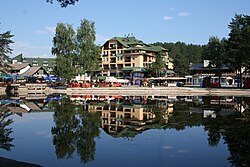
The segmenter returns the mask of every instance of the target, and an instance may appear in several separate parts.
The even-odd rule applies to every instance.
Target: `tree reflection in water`
[[[235,113],[230,115],[222,116],[218,114],[217,115],[216,119],[204,119],[203,123],[205,130],[208,134],[208,142],[209,146],[216,147],[218,144],[221,138],[223,138],[225,144],[227,144],[230,155],[228,158],[232,166],[239,167],[246,166],[250,166],[250,121],[249,108],[245,106],[247,101],[249,105],[249,96],[244,98],[236,98],[235,101],[236,103],[233,109]],[[221,110],[226,107],[220,104],[220,97],[217,105],[211,105],[209,106],[215,108],[217,113]],[[245,112],[241,111],[243,106],[244,111]]]
[[[94,139],[100,135],[99,127],[101,126],[101,121],[103,121],[103,126],[108,119],[103,117],[101,120],[100,115],[108,115],[111,117],[112,125],[119,125],[119,127],[112,127],[112,133],[108,131],[111,127],[105,127],[101,127],[108,133],[116,137],[134,137],[138,134],[149,129],[175,129],[179,131],[186,129],[186,128],[204,126],[204,129],[207,133],[208,146],[217,147],[221,139],[223,139],[225,144],[227,144],[230,155],[228,158],[232,166],[250,166],[250,116],[246,113],[243,114],[229,104],[230,107],[223,105],[221,97],[217,98],[205,97],[201,103],[193,102],[188,102],[181,100],[169,103],[161,103],[150,100],[146,101],[139,105],[137,104],[133,106],[133,102],[124,101],[120,100],[119,103],[100,104],[96,103],[87,103],[88,107],[85,106],[90,111],[84,111],[84,106],[73,102],[66,98],[58,102],[54,102],[55,113],[54,117],[55,125],[51,130],[54,137],[53,140],[56,150],[56,154],[59,159],[66,158],[71,158],[74,152],[76,151],[80,157],[82,162],[86,163],[94,159],[95,153],[95,141]],[[133,113],[137,111],[143,112],[143,119],[137,119],[131,115],[125,115],[121,118],[121,114],[128,111],[124,109],[124,107],[131,108],[132,106],[137,108],[129,110],[129,112]],[[208,117],[204,117],[204,110],[206,109],[213,110],[217,118]],[[227,112],[223,114],[220,114],[225,107]],[[168,105],[173,106],[173,110],[170,109]],[[142,107],[142,110],[138,108]],[[98,113],[96,110],[98,107]]]
[[[12,132],[12,128],[7,128],[7,126],[8,126],[12,123],[14,122],[10,119],[7,118],[11,115],[13,114],[9,112],[7,112],[9,111],[5,108],[1,106],[0,109],[0,149],[3,149],[9,151],[11,150],[11,147],[13,147],[12,140],[13,142],[14,138],[11,138],[10,135],[13,131]]]
[[[82,105],[77,105],[68,98],[64,98],[63,100],[55,102],[53,104],[55,111],[54,117],[55,127],[52,127],[53,143],[55,146],[57,158],[61,159],[66,158],[71,158],[75,150],[80,156],[81,161],[84,163],[94,160],[95,150],[95,138],[99,136],[100,132],[99,128],[100,126],[100,117],[98,113],[91,113],[84,111]]]
[[[249,132],[250,126],[250,117],[245,117],[247,116],[242,117],[242,115],[237,115],[239,116],[226,116],[217,118],[213,120],[208,119],[210,120],[205,121],[204,125],[206,130],[208,131],[208,142],[210,146],[217,146],[220,140],[220,138],[223,138],[225,144],[227,144],[230,155],[228,158],[232,166],[240,167],[243,166],[249,166],[250,164],[250,130]]]

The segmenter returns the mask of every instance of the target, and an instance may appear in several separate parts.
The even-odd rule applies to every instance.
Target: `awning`
[[[122,68],[121,71],[133,71],[133,68],[131,67],[127,68]]]
[[[22,80],[26,78],[23,76],[17,76],[16,80],[17,79],[18,80]]]
[[[105,80],[106,78],[106,76],[99,76],[97,77],[101,80]]]
[[[121,71],[127,71],[140,72],[146,72],[146,69],[142,67],[128,67],[126,68],[122,68]]]

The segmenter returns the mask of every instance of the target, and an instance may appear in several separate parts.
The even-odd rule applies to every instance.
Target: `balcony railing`
[[[115,59],[111,59],[110,62],[111,63],[116,63],[116,60]]]
[[[127,62],[131,62],[131,59],[125,59],[126,64]]]

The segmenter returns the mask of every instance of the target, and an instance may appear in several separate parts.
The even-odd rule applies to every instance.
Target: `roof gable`
[[[26,72],[20,75],[21,76],[33,76],[38,70],[42,69],[44,72],[44,73],[48,75],[48,74],[44,68],[39,66],[35,67],[33,67],[29,68]]]
[[[22,62],[23,58],[23,56],[24,55],[20,54],[11,59],[13,60],[17,60],[18,62]]]
[[[20,70],[28,66],[30,66],[30,64],[28,63],[23,63],[21,64],[8,64],[11,68],[11,70]]]
[[[132,45],[145,45],[142,41],[137,39],[134,37],[114,37],[112,38],[106,42],[105,42],[104,46],[107,42],[112,41],[117,41],[122,45],[125,47],[127,47],[127,48],[131,46]]]

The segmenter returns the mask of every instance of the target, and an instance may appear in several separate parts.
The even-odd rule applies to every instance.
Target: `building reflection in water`
[[[83,95],[76,95],[68,97],[59,95],[54,96],[34,98],[21,98],[15,97],[1,100],[1,105],[10,111],[19,115],[29,112],[54,112],[54,119],[55,125],[52,129],[53,141],[58,159],[67,158],[71,157],[76,150],[84,164],[94,159],[95,151],[95,138],[100,135],[99,126],[107,133],[115,137],[120,137],[133,138],[138,134],[149,129],[170,129],[183,130],[187,127],[203,126],[207,134],[208,145],[212,147],[216,147],[222,138],[227,145],[231,156],[227,158],[233,166],[245,166],[250,164],[249,149],[250,151],[249,112],[250,97],[212,97],[208,96],[204,97],[193,97],[150,96],[105,96]],[[9,147],[13,139],[9,138]],[[2,140],[0,144],[4,145]]]

